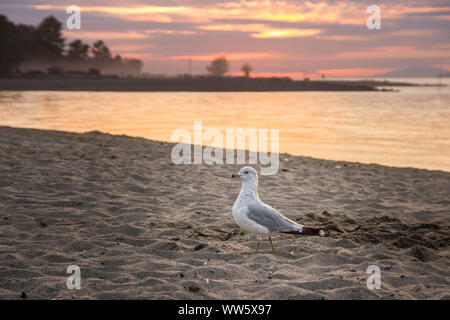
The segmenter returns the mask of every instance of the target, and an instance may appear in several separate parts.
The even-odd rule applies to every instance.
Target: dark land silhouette
[[[228,92],[233,91],[239,92],[248,91],[378,91],[393,91],[383,87],[398,86],[414,86],[414,84],[369,80],[365,81],[321,80],[293,80],[289,78],[256,78],[234,77],[211,77],[207,76],[187,77],[143,78],[128,78],[97,76],[93,75],[83,76],[75,74],[70,76],[64,75],[23,77],[15,78],[0,79],[0,90],[17,90],[88,91],[180,91]],[[384,89],[377,89],[378,85]]]

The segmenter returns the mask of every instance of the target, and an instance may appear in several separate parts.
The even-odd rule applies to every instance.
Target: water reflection
[[[124,134],[169,142],[173,130],[181,128],[192,132],[194,120],[202,120],[204,129],[215,127],[225,132],[225,128],[263,128],[280,130],[280,152],[337,160],[345,160],[399,166],[409,166],[450,171],[450,97],[448,89],[440,90],[433,88],[402,88],[400,93],[372,92],[243,92],[239,93],[157,92],[0,92],[0,125],[82,132],[96,130],[117,134]]]

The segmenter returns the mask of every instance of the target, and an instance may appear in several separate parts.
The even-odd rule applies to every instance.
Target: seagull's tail
[[[296,230],[285,232],[281,232],[284,233],[293,234],[302,235],[315,236],[313,235],[321,236],[325,236],[325,232],[322,229],[313,227],[303,226],[302,226],[301,230]]]
[[[301,234],[308,235],[317,235],[322,236],[324,235],[324,231],[318,228],[313,227],[303,226]]]

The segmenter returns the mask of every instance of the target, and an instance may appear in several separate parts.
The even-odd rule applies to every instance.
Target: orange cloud
[[[147,51],[154,47],[154,45],[150,44],[115,44],[115,43],[110,46],[112,52],[117,52],[121,54],[128,53],[132,53],[147,50]]]
[[[251,34],[251,37],[256,38],[281,38],[302,37],[313,36],[318,34],[322,31],[318,29],[274,29],[272,30],[268,30],[257,33],[255,33]]]
[[[448,49],[444,47],[432,47],[424,49],[420,48],[416,48],[408,46],[386,46],[384,47],[379,47],[361,51],[352,51],[342,52],[332,57],[332,58],[337,59],[377,59],[396,58],[400,59],[409,58],[448,58],[449,56]]]
[[[153,60],[158,57],[156,57],[149,53],[127,53],[123,55],[122,58],[133,58],[143,60]]]
[[[439,20],[450,21],[450,15],[446,15],[448,16],[439,16],[435,18]]]
[[[382,33],[376,33],[376,32],[363,35],[318,35],[317,38],[319,39],[337,41],[354,41],[369,42],[377,40],[382,40],[388,38],[400,37],[403,38],[408,38],[427,37],[435,35],[437,31],[435,30],[416,30],[402,30],[391,32],[386,30]]]
[[[217,24],[213,25],[207,25],[197,26],[196,28],[201,30],[210,31],[232,31],[251,32],[255,32],[260,30],[264,30],[270,28],[270,26],[266,24]]]
[[[433,65],[433,67],[437,68],[441,68],[450,72],[450,65]]]
[[[408,12],[406,13],[428,13],[437,12],[448,11],[450,10],[450,6],[446,7],[407,7],[404,9]],[[402,5],[393,6],[396,8],[398,7],[400,8],[404,7]]]
[[[187,55],[179,56],[174,56],[167,58],[173,60],[187,60],[189,59],[201,61],[210,61],[214,59],[219,56],[226,56],[226,60],[253,60],[273,58],[281,58],[281,55],[273,53],[255,52],[241,52],[237,53],[215,54],[203,55],[199,55],[185,56]]]
[[[428,36],[432,36],[437,32],[434,30],[399,30],[401,31],[396,31],[391,33],[385,36],[396,37],[419,37]]]
[[[368,16],[366,12],[367,4],[344,1],[329,3],[324,1],[315,3],[309,2],[296,3],[285,1],[249,1],[241,0],[236,2],[177,6],[158,6],[154,5],[136,6],[82,6],[82,12],[96,12],[115,16],[122,19],[138,21],[181,22],[208,22],[216,19],[227,20],[239,19],[243,20],[259,20],[289,22],[299,22],[345,24],[359,25],[364,26]],[[437,12],[443,10],[450,10],[450,7],[411,7],[401,4],[395,5],[380,5],[383,19],[398,19],[410,13],[422,13]],[[31,7],[40,10],[65,10],[66,6],[56,5],[32,5]]]
[[[246,32],[251,33],[251,37],[256,38],[281,38],[298,37],[302,37],[311,36],[319,34],[323,30],[317,29],[307,29],[285,28],[274,28],[269,25],[265,24],[220,24],[218,25],[212,25],[198,26],[197,28],[201,30],[214,31],[231,31]]]
[[[369,38],[364,36],[348,35],[321,35],[317,37],[320,39],[326,40],[341,41],[371,41],[373,40]]]
[[[142,39],[149,38],[149,36],[135,31],[121,32],[110,32],[106,31],[98,32],[83,31],[73,30],[63,30],[64,35],[71,38],[75,38],[92,40],[96,40],[100,39],[104,40],[123,39]]]
[[[196,31],[188,30],[177,30],[159,29],[150,29],[143,31],[148,34],[166,34],[164,35],[173,34],[192,35],[197,33]]]

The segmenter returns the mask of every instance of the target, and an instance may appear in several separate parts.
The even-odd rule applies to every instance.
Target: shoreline
[[[328,236],[322,237],[273,236],[276,251],[272,253],[266,240],[261,243],[261,254],[253,255],[255,239],[237,228],[231,216],[231,209],[241,185],[229,177],[239,169],[240,165],[175,165],[171,163],[170,154],[173,143],[92,132],[82,134],[59,131],[0,127],[0,168],[2,175],[0,182],[0,298],[19,299],[22,292],[32,299],[450,299],[450,226],[447,218],[450,213],[450,173],[411,168],[400,168],[341,161],[331,161],[281,154],[279,174],[260,177],[260,198],[296,222],[325,228]],[[381,270],[381,290],[369,290],[366,286],[368,265],[378,265]],[[81,290],[66,289],[68,265],[78,265],[81,269]]]
[[[365,162],[337,159],[329,159],[311,156],[307,155],[295,154],[287,152],[282,152],[278,154],[281,162],[282,157],[295,157],[307,159],[314,161],[323,161],[331,163],[335,165],[345,165],[352,164],[357,165],[378,166],[396,169],[403,169],[407,170],[411,169],[416,170],[420,170],[450,174],[450,170],[419,167],[403,165],[391,165],[373,162]],[[167,144],[171,146],[175,146],[178,143],[162,140],[151,139],[143,136],[138,136],[126,134],[104,132],[99,130],[83,131],[67,131],[56,129],[48,129],[29,127],[16,127],[8,125],[4,125],[0,124],[0,128],[7,128],[23,130],[31,130],[52,132],[57,133],[59,132],[75,134],[85,134],[96,133],[104,135],[128,137],[134,139],[142,139],[153,142]],[[194,162],[194,143],[191,146],[191,161]],[[223,161],[224,166],[226,162],[226,149],[223,149],[224,158]],[[245,150],[246,155],[246,159],[248,159],[248,150]],[[202,145],[202,151],[206,146]]]
[[[264,92],[303,91],[368,91],[393,92],[394,90],[385,88],[380,89],[377,87],[404,86],[419,86],[411,83],[367,80],[356,81],[352,80],[347,81],[339,80],[312,80],[304,81],[281,78],[210,78],[206,77],[202,78],[124,78],[88,76],[84,77],[50,76],[43,77],[0,78],[0,90],[33,91],[107,91],[152,92],[157,91],[176,92],[181,91],[204,92]]]

